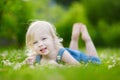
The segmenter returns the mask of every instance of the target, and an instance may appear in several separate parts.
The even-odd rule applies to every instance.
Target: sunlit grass
[[[80,66],[70,66],[66,65],[62,66],[56,66],[50,65],[44,66],[36,64],[33,66],[24,65],[22,62],[25,58],[24,50],[19,50],[13,49],[5,50],[5,49],[0,51],[0,80],[78,80],[82,79],[83,80],[87,79],[92,80],[120,80],[120,76],[119,78],[120,72],[120,49],[109,49],[111,48],[101,49],[102,48],[98,49],[98,52],[102,62],[102,64],[100,65],[93,64],[89,63],[85,64],[81,64]]]

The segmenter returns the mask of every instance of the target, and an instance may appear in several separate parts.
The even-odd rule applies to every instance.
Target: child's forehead
[[[36,22],[35,24],[31,25],[31,35],[32,33],[34,37],[37,36],[48,35],[52,36],[52,31],[53,33],[52,29],[53,31],[52,27],[53,26],[48,24],[42,23],[38,23]]]
[[[34,38],[39,37],[52,36],[50,30],[47,29],[43,27],[44,28],[40,28],[36,30],[35,30],[33,34]]]
[[[41,36],[50,35],[50,31],[46,29],[40,29],[39,31],[39,29],[35,31],[34,34],[34,35],[39,36]]]
[[[37,31],[44,32],[49,32],[50,31],[48,27],[39,27],[35,30]]]
[[[50,27],[51,29],[50,25],[44,24],[37,24],[32,27],[36,29],[34,30],[38,30],[42,32],[42,31],[47,32],[45,31],[50,31]]]
[[[44,38],[52,37],[51,34],[48,33],[36,32],[33,37],[33,40],[37,41],[35,40],[42,40],[40,39]]]

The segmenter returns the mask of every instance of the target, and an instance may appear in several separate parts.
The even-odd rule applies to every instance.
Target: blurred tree
[[[90,23],[92,24],[96,31],[95,44],[97,44],[99,46],[107,46],[116,47],[120,46],[120,45],[118,45],[120,38],[120,32],[119,34],[120,28],[119,29],[120,25],[120,15],[119,17],[120,9],[120,0],[82,0],[86,9],[86,11],[87,17]]]
[[[26,25],[28,20],[31,16],[30,9],[27,5],[28,5],[26,1],[22,0],[13,0],[15,1],[7,0],[2,0],[4,1],[0,1],[0,46],[8,45],[12,44],[10,45],[16,45],[16,43],[20,46],[22,46],[23,45],[25,41],[24,41],[26,29],[27,26]]]
[[[82,1],[80,0],[55,0],[57,3],[62,5],[66,7],[69,7],[72,3],[78,1]]]
[[[102,19],[106,21],[110,24],[114,23],[115,22],[119,22],[120,20],[120,15],[119,17],[120,9],[120,0],[82,0],[85,4],[87,10],[87,14],[89,21],[93,24],[97,25],[100,19],[101,20]]]
[[[68,47],[71,39],[71,35],[72,27],[74,23],[79,22],[86,24],[88,24],[88,22],[86,18],[85,10],[82,4],[80,4],[76,2],[72,3],[72,4],[66,12],[61,16],[61,20],[57,23],[55,24],[57,27],[58,32],[63,39],[63,43],[65,47]],[[81,45],[83,44],[81,43],[80,43]]]
[[[29,22],[36,20],[34,19],[44,20],[48,21],[52,23],[56,26],[59,33],[61,37],[63,37],[65,46],[68,46],[70,40],[71,32],[72,27],[73,23],[77,22],[81,22],[86,24],[89,31],[93,40],[97,46],[103,46],[107,45],[114,46],[119,46],[120,34],[119,32],[120,30],[119,26],[120,24],[120,15],[119,17],[120,9],[120,0],[43,0],[45,1],[39,0],[13,0],[15,1],[7,0],[2,0],[4,1],[0,1],[0,46],[5,45],[9,45],[9,44],[13,45],[17,43],[20,46],[24,45],[25,39],[26,30],[28,26]]]

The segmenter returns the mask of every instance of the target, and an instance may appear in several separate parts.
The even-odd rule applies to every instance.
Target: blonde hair
[[[37,20],[37,21],[32,22],[29,27],[26,34],[26,46],[27,48],[32,50],[33,46],[32,42],[33,42],[34,35],[35,31],[43,27],[47,27],[47,28],[49,31],[55,42],[56,47],[61,46],[62,46],[61,41],[62,43],[62,38],[59,38],[57,33],[56,30],[56,29],[53,25],[46,21],[41,21]]]

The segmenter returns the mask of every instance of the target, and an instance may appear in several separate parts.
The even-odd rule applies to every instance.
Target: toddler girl
[[[81,61],[86,63],[89,62],[100,64],[101,63],[100,59],[99,59],[94,45],[88,33],[87,29],[85,25],[80,23],[75,23],[73,26],[72,34],[71,38],[70,47],[68,48],[64,48],[61,43],[62,41],[62,39],[57,36],[56,30],[54,26],[48,22],[44,21],[34,21],[36,22],[32,22],[28,29],[27,33],[26,34],[26,45],[27,47],[30,51],[30,55],[26,58],[25,62],[28,64],[33,64],[35,62],[42,64],[58,64],[62,62],[64,62],[66,64],[71,64],[75,65],[80,64]],[[81,37],[85,43],[86,49],[86,54],[78,50],[78,44],[79,36],[81,33]]]

